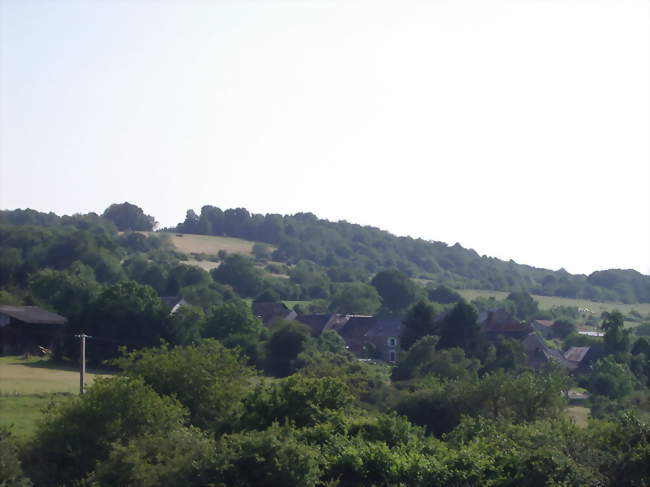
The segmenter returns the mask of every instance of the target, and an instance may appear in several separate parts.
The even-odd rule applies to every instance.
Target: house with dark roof
[[[577,364],[583,360],[590,348],[591,347],[570,347],[565,353],[564,355],[566,359]]]
[[[534,329],[530,325],[516,320],[513,315],[502,309],[498,309],[485,312],[480,315],[478,322],[484,332],[487,339],[492,342],[496,341],[501,337],[510,338],[521,341],[527,337]]]
[[[379,316],[349,315],[347,320],[333,328],[344,340],[351,351],[362,358],[376,358],[388,362],[396,362],[399,358],[399,348],[402,323],[400,318],[391,316]]]
[[[329,329],[334,330],[341,327],[349,318],[348,316],[335,313],[331,313],[329,314],[311,314],[299,315],[296,317],[296,321],[305,324],[311,331],[312,336],[317,337]]]
[[[529,366],[536,368],[540,367],[550,362],[554,363],[568,370],[573,370],[578,366],[563,356],[561,351],[548,347],[545,342],[542,336],[535,331],[531,331],[521,342],[528,359],[527,362]]]
[[[546,339],[551,339],[555,337],[554,324],[556,323],[552,320],[532,320],[530,323],[531,327],[536,331],[543,337]]]
[[[283,320],[292,321],[296,319],[297,315],[295,311],[289,309],[284,303],[278,302],[252,302],[252,309],[253,315],[262,321],[266,325],[270,325],[277,321]]]
[[[579,372],[586,372],[590,370],[592,364],[597,360],[603,356],[603,348],[602,343],[585,347],[572,347],[567,350],[564,355],[565,358],[572,363]]]
[[[56,337],[60,333],[67,319],[55,313],[47,311],[35,306],[20,306],[0,305],[0,354],[4,355],[30,353],[38,353],[40,348],[51,349]]]

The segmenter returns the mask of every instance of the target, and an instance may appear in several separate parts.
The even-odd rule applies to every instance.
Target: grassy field
[[[16,356],[0,357],[0,393],[4,395],[9,394],[33,394],[56,393],[77,393],[79,389],[79,369],[72,366],[62,365],[40,358],[33,358],[26,360]],[[86,374],[86,384],[91,384],[96,377],[102,375],[89,368]]]
[[[189,254],[193,253],[214,255],[223,250],[229,253],[238,253],[248,255],[252,255],[252,248],[256,242],[235,238],[216,236],[170,233],[165,233],[170,244],[176,249],[181,252]],[[160,235],[159,233],[151,232],[140,232],[147,235],[149,234]],[[274,246],[269,245],[270,250],[275,250]]]
[[[207,260],[203,260],[189,259],[183,263],[187,263],[186,264],[199,267],[209,272],[211,270],[219,266],[220,264],[219,262],[215,262]]]
[[[38,422],[42,417],[47,408],[56,403],[63,401],[74,396],[61,394],[31,394],[27,395],[0,395],[0,410],[2,413],[0,416],[0,427],[8,427],[15,436],[20,439],[26,439],[35,433]]]
[[[38,421],[42,417],[43,409],[53,403],[65,400],[79,392],[79,370],[72,366],[61,365],[41,358],[33,358],[26,360],[16,356],[0,357],[0,426],[8,426],[19,438],[25,438],[32,434]],[[86,375],[86,385],[90,384],[98,377],[109,375],[90,369]]]
[[[583,427],[586,427],[587,425],[590,412],[589,408],[582,406],[569,406],[567,409],[567,415],[575,421],[576,425]]]
[[[540,309],[550,309],[556,306],[566,306],[583,308],[587,308],[593,312],[597,317],[604,311],[610,311],[617,309],[627,315],[630,311],[635,310],[644,316],[650,315],[650,303],[627,304],[619,303],[611,303],[595,302],[589,300],[533,295],[532,296],[539,304]],[[465,299],[470,300],[480,297],[493,297],[498,300],[505,299],[509,293],[508,292],[485,290],[457,290]]]

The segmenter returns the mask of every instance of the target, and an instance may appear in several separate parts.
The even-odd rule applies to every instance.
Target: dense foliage
[[[98,381],[85,395],[61,402],[48,412],[33,440],[19,449],[9,438],[0,436],[0,457],[10,469],[2,475],[20,485],[75,485],[292,486],[342,485],[409,486],[485,485],[645,486],[650,479],[650,428],[635,416],[622,411],[580,427],[564,417],[567,376],[557,369],[527,370],[500,370],[480,375],[478,359],[468,359],[461,348],[436,350],[437,337],[425,337],[414,345],[381,395],[359,396],[346,381],[352,371],[342,374],[335,362],[346,362],[346,353],[330,337],[321,342],[309,338],[310,358],[296,365],[298,371],[283,379],[256,379],[237,352],[229,351],[213,340],[186,347],[163,347],[127,354],[116,362],[123,370],[117,377]],[[307,363],[318,362],[321,373],[331,367],[330,375],[305,374]]]
[[[159,486],[418,486],[479,485],[650,486],[650,430],[646,421],[650,406],[650,342],[642,325],[632,334],[619,311],[604,313],[599,322],[604,338],[576,335],[577,309],[555,309],[558,337],[548,341],[555,347],[590,346],[593,356],[585,367],[568,372],[550,362],[545,366],[530,368],[521,342],[510,338],[489,339],[479,324],[479,312],[501,306],[520,320],[543,317],[536,302],[522,289],[628,300],[648,300],[647,277],[632,278],[627,271],[605,271],[586,277],[540,270],[479,256],[457,246],[396,237],[373,228],[323,221],[308,213],[286,217],[204,207],[199,215],[190,210],[178,231],[246,237],[267,243],[255,249],[255,259],[225,252],[213,257],[221,265],[211,272],[186,264],[187,257],[169,248],[164,233],[118,232],[118,228],[136,228],[145,213],[124,203],[105,213],[111,220],[92,214],[63,217],[26,210],[0,213],[0,304],[37,304],[69,318],[55,351],[59,359],[77,359],[76,332],[91,334],[86,351],[91,362],[111,364],[116,376],[95,382],[85,395],[62,399],[48,409],[33,438],[19,443],[7,431],[0,431],[0,486]],[[310,328],[295,321],[278,321],[265,327],[244,297],[260,303],[282,299],[309,299],[303,311],[398,314],[403,318],[399,364],[357,359],[333,329],[314,337]],[[578,386],[587,392],[591,418],[585,426],[567,419],[568,391]],[[504,301],[480,298],[468,303],[450,288],[467,285],[512,290]],[[431,281],[426,288],[413,283],[413,276],[425,276]],[[171,309],[182,296],[191,304]]]
[[[328,299],[333,290],[329,289],[329,282],[368,282],[376,273],[389,272],[374,282],[387,310],[402,310],[417,298],[404,282],[397,284],[400,275],[428,279],[432,284],[428,292],[431,301],[449,303],[455,299],[449,288],[491,289],[517,292],[523,290],[536,294],[628,303],[650,302],[650,278],[632,270],[613,269],[595,272],[588,276],[536,268],[481,255],[456,243],[452,247],[444,243],[396,236],[373,227],[323,220],[310,213],[298,213],[294,215],[252,214],[242,208],[223,210],[213,206],[204,206],[199,215],[188,209],[186,220],[171,230],[188,233],[238,237],[258,241],[253,253],[260,262],[270,259],[290,265],[312,263],[291,273],[291,282],[280,279],[263,280],[255,269],[246,268],[246,262],[228,261],[228,265],[214,276],[217,281],[231,285],[243,296],[255,296],[266,286],[277,290],[283,299]],[[0,267],[3,285],[22,279],[33,269],[45,266],[57,268],[67,267],[84,253],[82,261],[94,268],[98,282],[113,281],[120,278],[119,261],[115,260],[116,245],[130,252],[149,252],[156,243],[149,237],[131,232],[117,237],[116,230],[152,230],[156,220],[131,203],[112,204],[101,217],[93,213],[61,217],[32,210],[0,211],[0,224],[22,226],[23,237],[16,235],[12,227],[3,227],[2,233],[15,234],[0,239]],[[159,260],[147,265],[137,259],[131,263],[141,282],[151,285],[160,293],[173,294],[178,291],[178,285],[168,281],[168,271],[161,268]],[[198,289],[195,294],[208,300],[219,301],[219,293]],[[35,253],[30,247],[42,245],[44,235],[58,242]],[[62,231],[73,228],[82,233]],[[382,292],[390,295],[388,302]],[[290,284],[299,284],[301,290]]]
[[[238,237],[268,243],[278,247],[273,254],[273,260],[294,263],[308,259],[327,269],[333,281],[352,275],[354,280],[367,278],[384,269],[396,269],[410,277],[422,277],[457,288],[491,289],[509,291],[525,290],[535,294],[592,299],[597,301],[650,302],[650,278],[632,270],[609,270],[594,272],[590,276],[572,275],[563,270],[554,272],[480,255],[473,250],[463,248],[458,242],[452,246],[439,242],[395,236],[377,228],[352,224],[345,221],[333,222],[317,218],[313,213],[298,213],[294,215],[252,214],[243,208],[222,210],[208,205],[203,207],[198,215],[192,210],[188,210],[186,219],[175,230],[181,232]]]

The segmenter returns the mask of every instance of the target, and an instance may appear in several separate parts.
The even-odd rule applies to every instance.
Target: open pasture
[[[79,392],[79,370],[73,366],[63,365],[41,358],[32,358],[26,359],[16,356],[0,357],[0,427],[5,426],[10,428],[15,435],[22,438],[29,437],[34,431],[38,420],[42,417],[44,408],[55,402],[63,401]],[[109,375],[91,369],[86,375],[86,384],[90,385],[96,378]]]
[[[166,233],[168,241],[176,250],[188,254],[205,254],[212,255],[216,254],[221,250],[231,253],[237,253],[247,255],[252,255],[252,248],[256,242],[236,238],[217,236],[171,233]],[[143,232],[141,233],[160,235],[159,233],[149,232]],[[275,247],[269,246],[273,249]]]
[[[56,393],[79,393],[79,370],[73,366],[62,365],[40,358],[31,358],[26,360],[17,356],[0,357],[0,394],[33,394]],[[100,374],[91,369],[86,372],[85,381],[87,385],[91,384],[95,378],[107,374]]]
[[[635,310],[644,316],[650,315],[650,303],[641,303],[633,304],[596,302],[584,299],[577,299],[558,297],[535,295],[531,296],[538,302],[541,309],[550,309],[557,306],[566,306],[582,308],[587,308],[598,317],[604,311],[611,311],[617,309],[623,313],[626,314],[633,310]],[[478,297],[493,297],[499,300],[505,299],[509,293],[507,292],[488,290],[457,290],[465,299],[470,301]]]

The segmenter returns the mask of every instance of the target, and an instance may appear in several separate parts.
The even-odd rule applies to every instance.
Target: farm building
[[[478,322],[485,333],[486,337],[489,341],[497,341],[500,337],[509,338],[521,341],[527,337],[533,330],[532,326],[526,323],[522,323],[514,318],[510,313],[502,309],[496,309],[479,314]]]
[[[50,349],[57,334],[61,332],[63,326],[67,319],[55,313],[47,311],[35,306],[18,306],[0,305],[0,355],[31,353],[38,353],[40,347]]]
[[[336,330],[341,328],[349,318],[349,316],[337,314],[338,313],[331,313],[329,314],[313,314],[299,315],[296,320],[306,325],[310,329],[312,336],[316,337],[328,330]]]
[[[348,319],[335,329],[344,340],[350,350],[360,357],[375,358],[388,362],[396,362],[399,358],[399,345],[402,323],[400,318],[391,316],[371,316],[347,315]]]
[[[252,309],[253,315],[262,321],[266,325],[270,325],[279,320],[293,321],[297,317],[297,313],[294,311],[289,309],[284,303],[266,302],[252,302]]]
[[[555,335],[554,324],[556,323],[552,320],[533,320],[530,324],[534,330],[538,332],[542,336],[546,339],[552,339]]]
[[[603,356],[603,343],[585,347],[570,347],[565,353],[565,358],[575,364],[578,370],[579,371],[584,372],[589,371],[593,363]]]
[[[538,368],[550,362],[554,363],[568,370],[576,369],[577,365],[569,359],[564,356],[561,351],[548,347],[544,341],[543,337],[536,331],[532,331],[521,343],[527,356],[528,365],[535,368]]]
[[[399,353],[399,345],[402,323],[400,318],[391,316],[345,315],[334,313],[329,314],[319,314],[299,315],[296,320],[306,325],[310,329],[312,336],[319,336],[327,330],[334,330],[342,337],[350,351],[363,358],[373,358],[389,362],[397,362]]]

